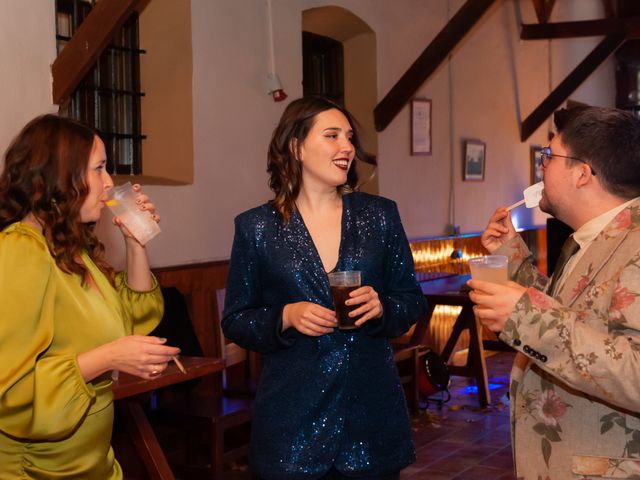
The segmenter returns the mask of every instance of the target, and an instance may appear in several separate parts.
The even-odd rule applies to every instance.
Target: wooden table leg
[[[118,410],[122,417],[136,449],[149,475],[152,480],[175,480],[174,476],[152,428],[140,404],[134,400],[127,400],[118,403]]]
[[[448,363],[453,353],[453,350],[462,332],[469,327],[465,323],[465,318],[463,314],[462,310],[456,319],[452,327],[452,330],[450,335],[445,346],[440,354],[444,362]]]
[[[482,338],[482,328],[470,307],[466,313],[468,318],[466,323],[469,325],[470,334],[469,343],[469,353],[467,359],[467,365],[472,371],[477,383],[478,393],[480,404],[484,409],[491,401],[486,363]]]
[[[479,404],[484,408],[491,402],[483,343],[482,342],[482,329],[478,324],[471,306],[464,306],[453,325],[451,334],[445,346],[442,351],[441,356],[444,362],[448,363],[453,353],[454,348],[462,332],[468,329],[470,334],[469,343],[469,347],[466,365],[463,367],[448,365],[451,374],[475,378],[477,383]]]

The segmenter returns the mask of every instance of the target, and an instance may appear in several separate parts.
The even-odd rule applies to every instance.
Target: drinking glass
[[[118,217],[140,244],[144,245],[154,237],[161,232],[159,225],[153,218],[150,212],[141,210],[136,202],[137,195],[134,191],[130,182],[126,183],[110,190],[109,195],[106,205],[114,215]]]
[[[490,255],[487,256],[472,258],[468,261],[471,273],[473,279],[485,281],[500,284],[506,284],[508,281],[508,257],[503,255]]]
[[[337,272],[332,272],[328,274],[331,292],[337,316],[338,328],[342,330],[346,330],[357,329],[355,322],[359,317],[350,317],[348,313],[360,306],[354,305],[349,306],[344,303],[350,298],[349,293],[361,286],[361,271],[339,271]]]

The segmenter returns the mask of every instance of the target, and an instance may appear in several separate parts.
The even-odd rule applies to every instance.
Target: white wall
[[[3,66],[0,79],[0,151],[4,152],[10,141],[19,131],[25,123],[37,115],[57,111],[57,107],[52,104],[52,84],[50,65],[56,57],[54,10],[53,2],[45,1],[2,0],[3,13],[0,17],[0,58]],[[3,162],[3,157],[0,161],[0,167]]]
[[[242,211],[265,202],[270,198],[266,168],[266,153],[271,134],[288,100],[302,95],[301,77],[302,73],[300,10],[288,6],[296,2],[274,2],[273,12],[278,24],[274,27],[277,69],[289,99],[277,104],[266,92],[266,78],[268,71],[267,49],[266,2],[259,0],[192,0],[193,114],[195,172],[193,185],[177,187],[150,186],[145,189],[153,198],[162,217],[162,234],[149,244],[148,250],[153,266],[164,266],[229,258],[233,233],[233,218]],[[101,237],[106,239],[111,260],[119,267],[123,262],[116,231],[103,224]]]
[[[449,65],[443,64],[416,94],[433,99],[433,156],[409,156],[409,110],[407,106],[378,137],[380,194],[397,201],[409,237],[441,235],[453,216],[464,232],[481,231],[494,207],[514,202],[529,180],[529,144],[546,144],[546,124],[524,143],[519,141],[519,124],[549,93],[549,63],[553,88],[593,47],[598,40],[580,39],[548,41],[519,41],[519,14],[528,24],[536,21],[530,0],[506,0],[495,4],[453,52],[449,89]],[[266,0],[191,0],[193,40],[193,71],[194,185],[177,187],[147,186],[162,216],[163,234],[148,246],[155,267],[228,258],[233,234],[233,216],[271,198],[267,185],[266,151],[270,136],[286,103],[274,103],[266,93],[264,81],[268,68],[265,10]],[[462,4],[464,0],[332,0],[272,0],[277,70],[290,100],[302,95],[301,12],[305,9],[329,4],[344,7],[363,19],[376,32],[378,99],[384,96]],[[51,92],[49,66],[54,54],[53,3],[13,0],[0,20],[2,58],[10,58],[11,69],[5,69],[0,82],[11,82],[0,93],[4,114],[0,120],[0,141],[3,146],[28,118],[50,107]],[[467,137],[487,142],[487,160],[485,182],[461,182],[461,139]],[[571,98],[602,106],[614,104],[613,66],[610,62],[602,66]],[[601,8],[600,0],[564,0],[555,6],[554,19],[594,18]],[[101,236],[107,241],[111,258],[120,266],[121,260],[109,225],[101,226]],[[449,171],[452,164],[456,208],[449,214]],[[521,223],[542,222],[544,216],[520,210]],[[39,25],[29,29],[14,20],[19,16]]]
[[[514,2],[496,2],[453,52],[450,78],[446,61],[416,93],[433,100],[433,155],[429,157],[411,157],[408,151],[409,127],[409,106],[405,107],[388,128],[379,135],[380,157],[380,193],[399,202],[402,218],[409,237],[441,234],[451,219],[460,226],[463,233],[483,230],[489,216],[497,206],[513,203],[529,183],[529,144],[545,145],[547,128],[543,126],[523,144],[519,139],[519,122],[533,111],[549,92],[548,67],[551,62],[554,88],[594,46],[592,39],[558,40],[553,42],[550,62],[548,41],[519,41],[518,13],[528,24],[536,21],[530,1]],[[394,11],[384,14],[385,2],[376,2],[379,12],[374,8],[360,9],[377,18],[366,20],[378,35],[379,68],[378,72],[379,94],[381,99],[463,2],[452,1],[449,16],[446,2],[405,1],[394,3]],[[571,97],[599,105],[612,105],[614,97],[613,66],[609,64],[602,67]],[[485,182],[462,182],[462,141],[465,137],[479,139],[488,144]],[[521,225],[544,222],[543,214],[521,209],[516,212]],[[573,2],[559,2],[564,6],[579,3],[583,15],[600,9],[600,1],[578,0]],[[453,167],[454,217],[448,217],[449,193],[448,175]],[[574,17],[557,7],[554,18],[565,21]],[[452,109],[448,108],[451,94]]]

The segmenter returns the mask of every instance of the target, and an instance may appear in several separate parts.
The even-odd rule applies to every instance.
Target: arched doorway
[[[309,33],[308,38],[316,39],[322,49],[322,36],[326,38],[325,44],[331,58],[328,62],[314,62],[322,69],[326,67],[334,70],[314,73],[328,76],[331,96],[338,101],[341,94],[345,106],[358,120],[366,150],[376,155],[378,154],[377,133],[374,126],[373,111],[377,103],[377,85],[376,42],[375,33],[363,20],[346,9],[334,6],[327,6],[308,9],[302,12],[302,30]],[[359,164],[358,174],[362,180],[372,177],[361,189],[366,192],[378,194],[378,176],[372,176],[374,171],[370,166]],[[336,53],[339,48],[335,42],[342,44],[342,53]],[[305,67],[305,76],[310,74]]]

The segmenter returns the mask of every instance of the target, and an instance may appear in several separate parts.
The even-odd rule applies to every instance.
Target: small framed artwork
[[[530,145],[530,181],[532,185],[541,181],[543,176],[542,174],[541,147],[538,145]]]
[[[431,113],[432,101],[429,99],[413,99],[411,103],[411,155],[431,155],[432,151],[431,142]]]
[[[483,141],[466,139],[468,140],[464,140],[464,150],[463,158],[464,162],[463,167],[463,181],[483,181],[485,172],[486,145]]]

